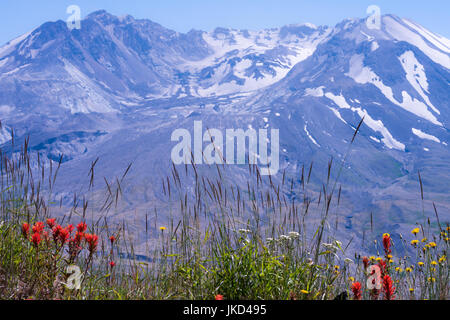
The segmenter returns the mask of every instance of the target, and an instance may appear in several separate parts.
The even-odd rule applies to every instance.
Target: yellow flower
[[[300,292],[305,294],[309,294],[309,291],[305,290],[300,290]]]
[[[420,266],[423,266],[424,264],[424,262],[418,262],[419,267]]]
[[[349,277],[349,279],[347,279],[351,282],[354,282],[355,280],[355,278],[353,277]]]
[[[439,264],[435,261],[432,261],[431,264],[432,265],[436,265]]]
[[[389,233],[385,233],[384,232],[383,237],[390,237],[390,234]]]
[[[445,229],[448,231],[450,231],[450,226],[449,226]]]
[[[447,243],[448,242],[450,241],[450,238],[448,237],[444,239]]]
[[[409,290],[411,293],[414,292],[414,288],[410,288]]]
[[[335,265],[334,268],[335,270],[339,270],[340,267],[337,265]]]
[[[394,269],[398,272],[402,272],[403,271],[402,268],[398,267],[397,267]]]
[[[417,240],[412,240],[411,243],[411,245],[415,246],[420,242]]]
[[[444,254],[438,261],[440,262],[438,263],[442,263],[446,260],[446,256]]]
[[[160,227],[161,232],[162,231],[166,230],[166,227]]]
[[[431,277],[430,276],[427,280],[430,282],[434,282],[437,280],[435,278]]]
[[[391,259],[393,257],[390,253],[387,257],[389,259]]]
[[[408,267],[404,270],[409,273],[412,272],[412,269]]]
[[[376,260],[377,261],[381,261],[383,259],[381,257],[377,257]]]
[[[432,272],[435,272],[437,270],[434,268],[430,268],[431,273]]]
[[[387,262],[392,263],[394,262],[393,259],[391,259]]]
[[[376,259],[375,258],[374,256],[370,256],[370,258],[368,258],[372,261]]]
[[[430,241],[429,246],[433,247],[433,248],[437,246],[435,242],[431,242]]]
[[[423,243],[427,241],[427,238],[426,237],[422,239],[421,242],[423,242]]]
[[[420,232],[420,228],[415,228],[410,232],[415,235]]]

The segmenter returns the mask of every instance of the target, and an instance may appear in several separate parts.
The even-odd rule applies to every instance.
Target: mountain
[[[417,171],[421,172],[428,206],[433,199],[445,222],[449,220],[450,198],[448,191],[450,123],[450,41],[409,20],[390,15],[383,16],[380,30],[368,28],[364,19],[347,19],[332,28],[307,24],[255,31],[218,28],[211,32],[193,30],[185,34],[175,32],[149,20],[137,20],[130,16],[116,17],[104,11],[96,11],[82,21],[80,30],[69,30],[63,21],[48,22],[0,48],[0,116],[3,126],[0,136],[2,150],[11,152],[9,128],[14,128],[17,140],[31,135],[30,148],[55,161],[64,154],[57,194],[69,202],[74,191],[87,190],[89,165],[99,156],[96,174],[99,186],[104,177],[120,176],[129,163],[133,162],[124,194],[125,212],[164,203],[160,185],[161,178],[171,173],[171,134],[175,129],[186,128],[192,132],[195,120],[202,120],[204,128],[275,128],[280,130],[280,173],[273,178],[280,180],[283,169],[300,184],[299,170],[313,161],[315,169],[310,180],[319,187],[326,177],[327,162],[333,157],[335,168],[344,159],[357,124],[365,118],[340,177],[345,203],[341,214],[346,230],[367,230],[369,213],[373,211],[378,228],[402,233],[421,216]],[[231,183],[245,186],[248,169],[242,166],[230,166],[226,179]],[[115,213],[118,218],[124,218],[125,213]]]

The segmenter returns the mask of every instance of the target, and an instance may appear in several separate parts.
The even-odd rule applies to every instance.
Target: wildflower
[[[414,288],[409,288],[409,290],[412,294],[414,292]]]
[[[48,226],[49,226],[50,229],[54,229],[53,228],[56,224],[56,219],[52,218],[53,219],[48,218],[50,219],[46,219],[48,220],[46,221]]]
[[[349,279],[347,279],[351,282],[354,282],[355,280],[355,278],[353,277],[349,277]]]
[[[336,271],[340,269],[341,268],[337,265],[335,265],[334,268]]]
[[[115,267],[115,265],[116,265],[114,261],[111,261],[109,264],[111,268],[111,269]]]
[[[424,264],[424,262],[418,262],[418,264],[421,268]]]
[[[372,256],[370,258],[371,261],[375,260],[375,258],[376,257]]]
[[[219,294],[218,294],[215,296],[215,300],[224,300],[224,296]]]
[[[114,243],[116,239],[114,236],[112,236],[108,239],[110,239],[111,244],[115,244]]]
[[[251,231],[247,229],[239,229],[239,233],[248,234],[246,233],[251,233]]]
[[[388,259],[392,259],[394,257],[390,254],[388,255],[387,256]]]
[[[267,243],[271,243],[275,240],[272,238],[268,238],[266,239]]]
[[[433,260],[431,263],[431,265],[437,265],[438,263],[437,262]]]
[[[70,234],[69,229],[65,228],[61,228],[59,231],[58,236],[60,241],[62,245],[66,243],[69,238]]]
[[[428,280],[430,282],[435,282],[436,280],[436,279],[432,277],[428,277],[427,281]]]
[[[410,232],[415,235],[416,235],[420,232],[420,228],[415,228]]]
[[[166,230],[166,227],[160,227],[161,232],[162,231]]]
[[[94,234],[86,234],[85,237],[86,241],[89,245],[89,250],[90,254],[93,254],[96,250],[98,242],[98,236]]]
[[[351,289],[353,293],[354,300],[361,300],[362,296],[361,295],[361,283],[357,282],[354,282],[351,287]]]
[[[309,294],[309,291],[305,290],[304,291],[303,289],[299,291],[304,294]]]
[[[37,232],[35,232],[32,236],[31,241],[35,247],[39,247],[37,246],[39,245],[41,241],[41,237],[39,233]]]
[[[409,267],[408,266],[405,270],[407,273],[411,273],[412,271],[413,270]]]
[[[411,243],[411,245],[415,246],[420,242],[417,240],[412,240]]]
[[[379,262],[380,261],[382,261],[382,258],[381,257],[377,257],[375,260]]]
[[[37,233],[41,234],[44,229],[44,224],[41,222],[36,222],[34,226],[32,228],[33,233]]]
[[[365,257],[364,255],[363,260],[364,269],[367,269],[369,265],[369,259],[366,255]]]
[[[423,243],[427,241],[427,238],[426,237],[422,239],[421,242]]]
[[[399,267],[396,267],[395,270],[400,273],[403,272],[403,269]]]
[[[435,242],[430,242],[429,245],[430,247],[435,248],[437,246]]]
[[[378,265],[380,268],[381,273],[383,276],[386,272],[386,263],[385,261],[381,259],[378,263]]]
[[[396,297],[394,296],[395,290],[396,289],[393,285],[393,282],[390,276],[388,275],[386,275],[382,278],[383,286],[384,300],[392,300]]]
[[[446,256],[444,255],[440,258],[439,258],[438,262],[441,263],[445,262],[446,258]]]
[[[436,268],[432,268],[434,267],[430,268],[431,273],[432,272],[435,272],[436,270]]]
[[[22,235],[26,238],[28,238],[29,233],[29,229],[30,227],[28,223],[23,223],[22,228]]]
[[[52,229],[52,232],[53,238],[56,244],[57,240],[58,242],[59,236],[59,235],[61,231],[63,228],[59,225],[58,225]]]
[[[288,234],[291,239],[298,239],[300,236],[301,235],[297,232],[289,232],[289,234]]]
[[[389,234],[388,233],[384,233],[386,234],[383,234],[383,238],[382,240],[384,249],[386,254],[392,253],[390,248],[391,244],[391,239]]]
[[[279,239],[280,240],[290,240],[290,237],[286,235],[281,235]]]
[[[77,226],[77,230],[79,233],[83,233],[87,230],[87,226],[85,222],[80,222]]]

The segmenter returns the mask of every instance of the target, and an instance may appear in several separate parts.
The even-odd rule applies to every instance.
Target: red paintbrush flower
[[[61,243],[61,244],[65,244],[69,238],[70,234],[70,233],[69,229],[65,228],[61,228],[59,231],[59,232],[58,236]]]
[[[28,223],[23,223],[22,228],[22,235],[26,238],[28,238],[29,233],[29,229],[30,227]]]
[[[380,269],[381,275],[381,276],[385,275],[387,270],[386,269],[386,260],[385,262],[382,258],[380,261],[379,259],[378,265]]]
[[[363,259],[364,270],[367,270],[368,267],[370,262],[369,258],[366,256],[364,256]]]
[[[65,228],[69,233],[70,235],[74,229],[74,226],[70,224],[71,225],[69,225]]]
[[[387,233],[386,232],[383,236],[382,241],[383,245],[386,255],[387,255],[391,253],[390,245],[391,247],[391,239],[389,234]]]
[[[113,266],[114,268],[115,266],[116,265],[114,261],[111,261],[109,264],[112,270]]]
[[[87,230],[87,226],[86,223],[82,222],[80,222],[77,226],[77,230],[79,233],[83,233]]]
[[[382,279],[383,289],[384,299],[387,300],[391,300],[395,299],[395,294],[394,296],[395,290],[396,289],[393,285],[393,282],[390,276],[389,275],[385,275]]]
[[[353,291],[354,300],[361,300],[362,296],[361,295],[361,283],[357,282],[354,282],[351,287],[352,293]]]
[[[215,296],[215,300],[224,300],[224,296],[219,294],[218,294]]]
[[[116,239],[114,236],[111,236],[110,239],[111,244],[115,244],[114,243]]]
[[[56,219],[52,218],[53,219],[48,218],[46,222],[50,229],[53,229],[55,227],[56,223]]]
[[[38,246],[41,241],[41,238],[39,233],[37,232],[32,235],[31,241],[35,247],[39,247]]]
[[[45,226],[44,225],[42,222],[36,222],[34,226],[32,228],[33,233],[42,233],[42,230],[43,232]]]
[[[86,234],[85,237],[86,242],[88,243],[89,247],[90,254],[93,254],[96,250],[98,243],[98,236],[94,234]]]
[[[52,229],[52,234],[55,244],[59,240],[60,234],[60,232],[64,229],[59,225],[58,225]]]

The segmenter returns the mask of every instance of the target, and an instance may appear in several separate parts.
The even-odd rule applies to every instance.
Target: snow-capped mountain
[[[64,153],[64,163],[61,172],[64,187],[59,191],[76,190],[87,180],[78,173],[87,171],[92,160],[100,156],[98,177],[119,175],[133,161],[127,202],[144,206],[159,199],[159,177],[170,171],[170,135],[177,128],[192,129],[194,120],[202,120],[205,126],[217,128],[280,128],[281,169],[296,177],[302,164],[316,163],[312,181],[323,181],[323,172],[330,157],[342,161],[358,122],[364,117],[364,123],[352,149],[347,166],[342,173],[343,195],[354,201],[346,207],[346,227],[364,223],[364,215],[371,211],[378,215],[380,223],[396,230],[411,221],[406,214],[415,214],[418,207],[417,170],[421,171],[426,191],[447,219],[450,205],[447,182],[450,176],[449,148],[450,136],[450,41],[408,20],[389,15],[383,16],[380,30],[368,28],[364,19],[348,19],[333,27],[318,27],[308,24],[256,31],[218,28],[211,32],[193,31],[184,34],[169,30],[149,20],[137,20],[130,16],[116,17],[101,11],[90,14],[81,24],[81,29],[70,31],[63,21],[46,23],[0,48],[0,117],[4,127],[15,128],[17,138],[31,134],[31,148],[55,160]],[[246,170],[236,166],[228,177],[234,183],[245,182]],[[6,151],[10,137],[8,130],[1,129],[0,142]]]

